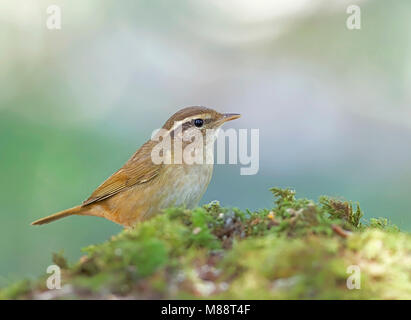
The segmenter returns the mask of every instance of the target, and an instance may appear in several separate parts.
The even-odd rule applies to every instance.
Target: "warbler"
[[[228,113],[220,113],[210,108],[194,106],[181,109],[169,118],[158,132],[149,140],[141,146],[127,162],[96,189],[82,204],[35,221],[31,225],[42,225],[68,216],[77,215],[102,217],[128,228],[132,228],[139,222],[147,219],[167,208],[173,206],[184,206],[189,209],[197,206],[208,186],[212,176],[213,168],[213,147],[217,131],[225,122],[239,118],[240,114]],[[197,134],[186,134],[193,131]],[[193,143],[193,138],[198,141]],[[181,148],[176,148],[179,144]]]

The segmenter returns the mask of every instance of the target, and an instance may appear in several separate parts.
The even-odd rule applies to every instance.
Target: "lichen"
[[[221,207],[217,201],[192,210],[181,208],[170,208],[151,219],[138,225],[132,230],[125,230],[104,243],[90,246],[84,249],[84,256],[76,263],[69,265],[61,253],[53,255],[54,262],[62,268],[62,290],[48,290],[45,284],[47,275],[42,276],[38,280],[16,283],[0,290],[0,299],[107,299],[111,298],[128,299],[187,299],[198,298],[221,299],[411,299],[411,238],[409,234],[401,231],[386,219],[372,219],[368,222],[362,219],[363,213],[358,204],[322,196],[317,203],[307,199],[296,199],[294,190],[273,188],[274,202],[272,208],[253,211]],[[352,265],[361,271],[355,288],[348,288],[347,283],[351,274]]]

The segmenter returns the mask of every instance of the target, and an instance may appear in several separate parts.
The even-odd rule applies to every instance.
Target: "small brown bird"
[[[213,163],[209,161],[185,161],[187,154],[192,155],[193,153],[183,151],[194,144],[192,137],[185,139],[186,134],[191,130],[199,132],[202,139],[198,139],[194,152],[201,155],[195,159],[203,160],[209,156],[213,157],[213,146],[217,131],[225,122],[239,118],[240,114],[222,114],[212,109],[203,107],[187,107],[174,114],[164,125],[157,135],[147,142],[116,172],[97,188],[83,204],[51,215],[33,222],[32,225],[42,225],[72,215],[81,215],[102,217],[126,227],[133,227],[140,221],[146,220],[155,214],[160,213],[162,209],[173,206],[184,206],[191,209],[196,206],[205,192],[211,179],[213,168]],[[159,158],[170,156],[171,162],[164,161],[160,163],[153,161],[153,150],[159,146],[159,141],[166,142],[170,137],[171,144],[168,148],[164,148],[158,154]],[[177,141],[181,141],[181,148],[183,155],[178,154]],[[208,139],[211,133],[212,138]],[[180,162],[176,161],[182,158]]]

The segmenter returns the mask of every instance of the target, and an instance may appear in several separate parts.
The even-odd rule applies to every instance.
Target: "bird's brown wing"
[[[110,177],[94,191],[90,197],[81,205],[85,206],[106,199],[114,195],[119,193],[132,186],[150,181],[156,177],[161,169],[162,165],[157,165],[152,162],[151,155],[151,150],[153,145],[153,141],[149,141],[141,147],[125,165]]]

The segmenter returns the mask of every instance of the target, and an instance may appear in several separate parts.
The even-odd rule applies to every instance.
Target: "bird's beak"
[[[230,113],[225,113],[224,115],[223,113],[223,118],[221,120],[222,123],[233,120],[240,118],[241,116],[240,114]]]

